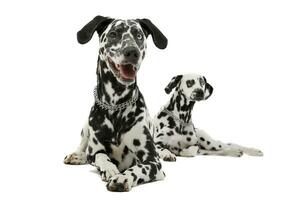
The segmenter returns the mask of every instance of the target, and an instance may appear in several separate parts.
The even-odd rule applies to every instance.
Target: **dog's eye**
[[[136,35],[137,39],[142,40],[143,37],[142,34],[138,34]]]
[[[193,80],[187,80],[186,83],[188,88],[192,87],[195,83],[195,81]]]
[[[116,38],[117,36],[117,32],[113,31],[112,30],[109,34],[110,37],[112,38]]]

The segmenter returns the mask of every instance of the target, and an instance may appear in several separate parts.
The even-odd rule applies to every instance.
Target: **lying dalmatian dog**
[[[195,156],[199,154],[204,155],[216,155],[240,157],[244,153],[254,156],[261,156],[264,154],[258,149],[244,147],[236,144],[227,144],[213,139],[202,130],[195,128],[192,122],[191,113],[196,101],[206,100],[210,97],[213,91],[213,87],[208,83],[205,77],[199,75],[190,74],[186,75],[180,75],[173,77],[165,90],[168,95],[175,87],[175,90],[170,100],[160,111],[155,117],[153,122],[155,127],[154,138],[158,152],[161,158],[166,161],[176,161],[176,156],[191,157]]]
[[[128,191],[134,186],[144,183],[158,180],[162,180],[165,176],[161,168],[160,158],[156,151],[153,139],[150,133],[152,124],[142,95],[137,86],[136,79],[136,75],[141,63],[145,56],[146,46],[146,39],[149,33],[152,37],[155,45],[160,49],[164,49],[167,45],[167,39],[151,21],[147,19],[125,20],[115,20],[107,17],[97,16],[80,30],[77,35],[79,43],[84,44],[90,41],[95,31],[98,32],[100,44],[97,69],[97,78],[98,82],[94,92],[95,102],[90,112],[88,120],[81,133],[81,142],[77,150],[64,159],[65,164],[79,165],[88,163],[96,166],[99,170],[103,181],[107,181],[107,189],[111,191]]]

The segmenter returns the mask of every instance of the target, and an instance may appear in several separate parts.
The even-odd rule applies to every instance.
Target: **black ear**
[[[90,41],[95,31],[97,31],[100,36],[101,34],[105,29],[113,20],[113,19],[101,16],[96,16],[96,17],[83,27],[77,34],[77,39],[80,44],[84,44]]]
[[[210,84],[206,82],[205,89],[204,100],[206,100],[211,96],[213,92],[213,88]]]
[[[148,19],[138,19],[137,21],[139,22],[146,36],[146,37],[150,34],[152,35],[153,41],[157,48],[158,47],[160,49],[165,49],[167,45],[168,41],[167,39],[155,25]]]
[[[174,88],[179,84],[183,76],[184,75],[180,75],[173,77],[167,86],[166,85],[165,91],[168,95],[173,89]]]

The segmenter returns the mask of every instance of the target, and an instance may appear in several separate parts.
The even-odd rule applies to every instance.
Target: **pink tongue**
[[[123,78],[130,79],[135,79],[136,73],[136,72],[133,67],[133,66],[124,65],[120,65],[120,73]]]

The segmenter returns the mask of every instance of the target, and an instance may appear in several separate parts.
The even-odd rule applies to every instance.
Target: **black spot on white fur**
[[[192,87],[195,83],[195,82],[192,78],[191,80],[187,80],[186,83],[186,84],[188,88]]]
[[[141,144],[139,139],[135,139],[134,138],[133,143],[135,146],[140,146],[140,144]]]

